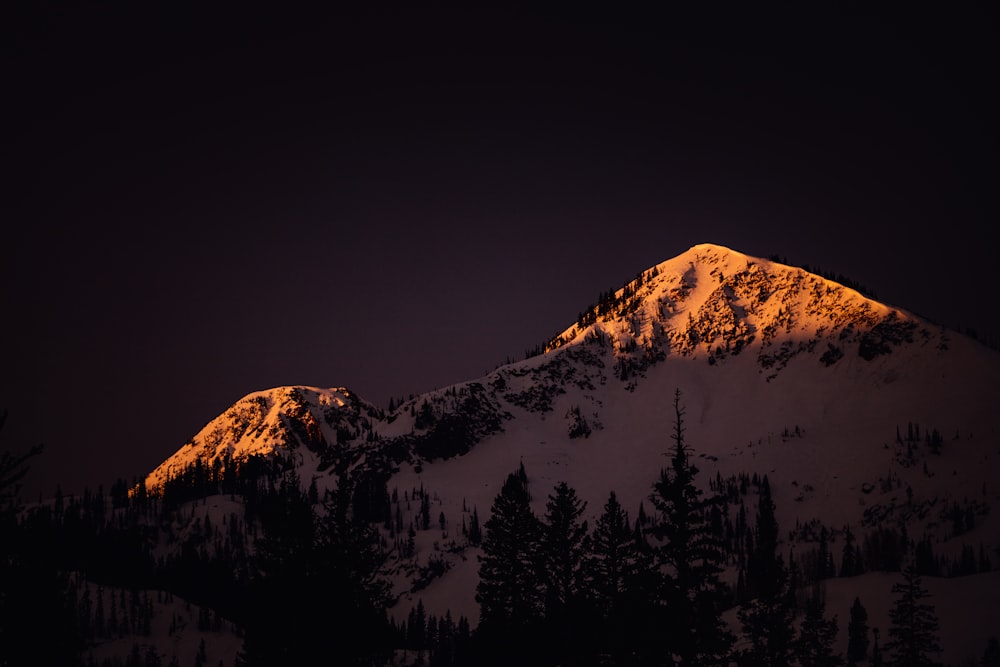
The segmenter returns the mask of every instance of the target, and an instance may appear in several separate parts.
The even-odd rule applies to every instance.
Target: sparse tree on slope
[[[840,576],[845,577],[854,576],[861,573],[861,564],[858,559],[857,554],[854,536],[849,526],[845,527],[844,538],[845,542],[842,551],[842,558],[841,563]]]
[[[889,640],[885,646],[893,655],[888,663],[891,667],[928,667],[940,665],[930,657],[941,652],[938,636],[938,620],[933,606],[923,601],[930,596],[917,573],[915,565],[911,562],[903,569],[903,581],[893,585],[892,592],[898,595],[890,614]]]
[[[690,451],[684,440],[683,412],[678,389],[674,399],[675,419],[670,467],[661,471],[660,479],[654,486],[652,501],[660,516],[652,531],[657,540],[656,561],[664,577],[663,601],[670,630],[666,649],[679,658],[681,665],[701,665],[724,664],[734,641],[722,620],[721,613],[729,596],[720,578],[724,556],[721,540],[712,528],[710,517],[712,506],[720,499],[714,496],[707,499],[693,481],[699,470],[690,462]]]
[[[468,531],[468,537],[470,544],[477,546],[481,544],[482,540],[482,535],[480,523],[478,515],[478,511],[475,506],[473,509]]]

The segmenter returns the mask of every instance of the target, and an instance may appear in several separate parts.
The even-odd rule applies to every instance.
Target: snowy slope
[[[92,612],[90,632],[93,636],[87,643],[83,656],[84,664],[126,664],[130,655],[138,655],[145,664],[194,664],[235,665],[242,642],[237,630],[229,621],[219,618],[211,611],[168,593],[148,590],[134,591],[102,586],[77,578],[74,582],[79,599],[87,601],[82,606]],[[204,655],[200,664],[197,656],[203,649]]]
[[[162,482],[172,470],[198,459],[272,452],[295,457],[303,480],[329,486],[331,460],[362,467],[367,459],[392,462],[388,488],[406,527],[414,522],[420,504],[411,497],[421,488],[431,497],[432,528],[417,531],[415,557],[391,560],[401,616],[420,598],[430,614],[466,615],[474,625],[479,612],[474,599],[478,551],[461,534],[475,508],[482,524],[506,475],[524,463],[538,514],[556,482],[567,481],[587,503],[592,521],[613,489],[633,518],[648,496],[670,442],[673,392],[681,391],[688,445],[694,449],[702,483],[742,473],[768,475],[783,533],[816,520],[833,531],[831,549],[839,558],[841,530],[849,524],[856,535],[880,525],[906,526],[910,537],[931,536],[936,553],[955,557],[966,544],[996,549],[1000,542],[1000,526],[994,510],[1000,493],[1000,439],[993,413],[1000,400],[1000,355],[979,343],[806,271],[705,243],[645,271],[635,281],[603,299],[547,345],[545,354],[499,368],[487,376],[422,395],[386,415],[343,389],[281,388],[250,395],[214,421],[146,479],[150,487]],[[975,527],[956,537],[945,511],[956,505],[975,514]],[[851,580],[838,580],[833,587],[839,597],[850,597]],[[949,660],[962,658],[956,640],[946,645]],[[940,453],[933,453],[924,437],[938,435]],[[442,564],[443,576],[427,577],[430,563]],[[964,649],[980,655],[986,636]],[[959,586],[958,579],[937,581],[935,587]],[[808,536],[800,532],[795,540],[808,545]],[[992,586],[998,579],[980,574]],[[386,535],[391,547],[399,536]]]

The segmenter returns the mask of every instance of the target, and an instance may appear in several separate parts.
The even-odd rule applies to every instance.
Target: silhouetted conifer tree
[[[854,536],[848,525],[844,531],[844,535],[845,543],[842,549],[842,554],[840,572],[840,577],[850,577],[860,573],[860,565],[857,561]]]
[[[482,536],[478,512],[476,507],[474,506],[468,530],[468,539],[471,544],[477,546],[482,543]]]
[[[894,667],[930,667],[939,664],[931,656],[941,652],[938,636],[938,620],[933,606],[923,601],[930,596],[923,586],[915,565],[911,562],[902,570],[903,581],[893,585],[892,592],[898,595],[890,614],[889,640],[885,647],[893,653],[888,665]]]
[[[856,597],[850,610],[850,618],[848,626],[848,641],[846,658],[849,665],[854,665],[867,658],[869,641],[868,636],[869,629],[867,621],[868,617],[867,611],[861,603],[860,598]]]
[[[586,502],[580,500],[574,489],[565,482],[560,482],[548,497],[541,538],[541,554],[544,571],[545,601],[545,614],[549,631],[549,640],[556,655],[565,659],[580,649],[581,638],[574,635],[574,629],[580,627],[582,604],[581,590],[583,582],[582,570],[585,541],[588,529],[587,522],[579,520],[586,507]]]
[[[476,635],[488,648],[484,647],[483,652],[492,654],[498,659],[512,657],[506,653],[516,648],[510,642],[511,637],[520,636],[519,646],[526,647],[524,639],[537,625],[543,614],[543,585],[541,579],[542,570],[539,550],[542,525],[531,509],[523,465],[519,471],[508,476],[494,501],[490,518],[486,523],[479,570],[480,580],[476,589],[476,599],[480,607],[480,623]]]
[[[570,605],[579,594],[584,547],[584,541],[588,528],[587,521],[580,522],[580,517],[584,511],[587,503],[579,499],[574,489],[564,482],[560,482],[548,498],[543,526],[541,544],[547,584],[546,609],[551,610]]]
[[[828,531],[824,525],[820,531],[820,540],[816,559],[814,577],[816,581],[820,581],[824,579],[836,576],[836,571],[832,554],[829,549],[829,544]]]
[[[879,629],[875,626],[872,630],[873,637],[870,663],[871,667],[882,667],[883,661],[881,649],[879,643]]]
[[[801,625],[798,637],[794,640],[794,653],[801,667],[834,667],[843,664],[843,659],[839,654],[835,654],[833,648],[838,630],[836,615],[831,619],[825,618],[825,602],[822,596],[822,591],[817,591],[808,598],[805,605],[805,615]]]
[[[703,665],[726,663],[733,640],[721,618],[721,613],[729,599],[729,594],[720,579],[724,555],[720,536],[712,528],[710,520],[712,506],[720,501],[720,496],[705,497],[693,481],[699,470],[690,462],[690,451],[684,440],[683,410],[680,404],[680,391],[676,390],[674,401],[675,418],[670,467],[662,470],[651,498],[660,515],[651,531],[658,541],[655,551],[655,562],[664,576],[661,602],[666,613],[665,650],[683,665]]]
[[[586,590],[602,620],[610,618],[619,610],[623,596],[633,576],[637,557],[635,541],[627,512],[621,506],[612,490],[588,540],[588,547],[584,557],[583,571]]]
[[[791,660],[790,652],[794,634],[792,623],[793,607],[789,594],[788,575],[782,559],[777,552],[778,529],[768,478],[766,474],[760,482],[759,492],[756,539],[753,551],[748,560],[747,588],[751,599],[740,608],[739,617],[744,634],[751,644],[742,654],[742,661],[754,665],[777,667],[790,664]]]

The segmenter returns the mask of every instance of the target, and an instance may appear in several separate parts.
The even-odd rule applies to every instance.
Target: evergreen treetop
[[[694,481],[699,469],[690,462],[690,451],[685,441],[681,392],[676,390],[673,403],[675,420],[672,436],[671,465],[661,471],[660,478],[655,484],[651,500],[659,515],[651,531],[656,539],[655,561],[662,578],[662,603],[670,630],[667,642],[670,652],[686,665],[724,664],[734,640],[721,619],[721,613],[731,597],[720,579],[724,557],[721,538],[711,526],[711,508],[722,500],[717,495],[706,498]]]

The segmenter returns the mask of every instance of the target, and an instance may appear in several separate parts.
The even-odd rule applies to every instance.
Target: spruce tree
[[[845,544],[842,550],[842,556],[840,572],[840,577],[850,577],[860,573],[859,571],[860,567],[856,560],[855,543],[853,534],[848,525],[844,533]]]
[[[868,618],[867,611],[861,603],[860,598],[856,597],[850,610],[850,619],[848,627],[847,661],[849,665],[854,665],[867,658],[869,641],[868,636],[869,631],[867,622]]]
[[[495,649],[503,638],[537,625],[543,613],[543,595],[539,549],[542,526],[530,506],[525,474],[512,473],[507,478],[493,504],[490,517],[484,525],[485,532],[479,570],[480,580],[476,589],[476,599],[480,607],[480,625],[477,634]]]
[[[665,610],[663,603],[663,577],[656,565],[655,547],[648,542],[644,525],[637,519],[633,528],[633,547],[635,555],[635,563],[631,577],[632,581],[625,589],[622,621],[625,626],[624,638],[628,657],[623,664],[660,664],[667,658],[664,634]]]
[[[406,642],[409,647],[414,650],[424,650],[426,647],[426,638],[427,618],[426,611],[421,598],[419,599],[416,606],[412,608],[408,617],[407,632]]]
[[[588,526],[586,521],[581,522],[580,518],[586,507],[587,503],[579,499],[574,489],[565,482],[560,482],[548,498],[543,528],[541,545],[546,578],[546,606],[549,611],[569,606],[577,599],[581,586],[581,569],[584,551],[584,539],[587,534]]]
[[[588,547],[584,560],[584,586],[594,608],[601,619],[606,622],[620,612],[625,594],[633,578],[637,555],[636,545],[627,512],[621,506],[612,490],[588,540]]]
[[[833,648],[838,630],[837,619],[836,615],[831,619],[825,618],[825,603],[821,591],[817,591],[806,600],[805,615],[801,625],[799,635],[794,642],[794,652],[801,667],[835,667],[843,664],[843,659],[839,654],[835,654]]]
[[[661,470],[660,479],[655,485],[651,500],[659,515],[652,531],[658,542],[655,551],[655,562],[663,575],[662,604],[666,614],[668,633],[666,650],[684,665],[725,664],[734,640],[720,617],[729,595],[720,578],[724,556],[721,538],[711,527],[711,508],[722,499],[718,496],[705,497],[694,481],[699,469],[690,462],[690,450],[684,439],[683,410],[678,389],[673,404],[675,417],[670,467]]]
[[[778,526],[774,512],[775,507],[771,495],[768,476],[760,480],[756,537],[753,550],[748,559],[747,590],[751,599],[741,607],[738,615],[745,636],[750,642],[750,646],[742,652],[743,662],[754,665],[777,667],[790,664],[794,629],[792,625],[793,607],[789,592],[788,573],[780,556],[777,552]]]
[[[574,629],[579,627],[582,619],[582,566],[588,526],[586,521],[581,522],[580,518],[586,507],[586,503],[578,498],[574,489],[565,482],[560,482],[548,497],[541,538],[541,552],[544,571],[545,601],[545,614],[551,642],[558,658],[565,659],[571,654],[582,650],[580,638],[575,636]]]
[[[474,506],[468,531],[468,537],[470,544],[477,546],[481,544],[482,540],[482,534],[478,514],[478,510]]]
[[[914,563],[909,562],[902,572],[903,581],[893,585],[892,592],[898,595],[890,614],[889,640],[885,646],[893,654],[888,664],[893,667],[930,667],[940,664],[930,656],[941,652],[938,636],[938,620],[932,605],[923,601],[930,596],[923,586]]]
[[[883,661],[881,649],[879,643],[879,629],[873,626],[872,630],[873,638],[870,663],[871,667],[882,667]]]
[[[832,554],[829,549],[828,532],[824,525],[820,532],[820,541],[815,566],[814,579],[818,581],[836,576],[836,571]]]

